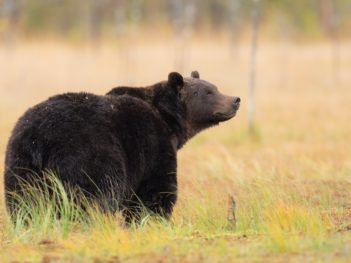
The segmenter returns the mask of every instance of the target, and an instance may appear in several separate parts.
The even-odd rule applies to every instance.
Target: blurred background
[[[202,78],[214,83],[225,93],[242,97],[242,107],[236,121],[232,126],[244,132],[256,128],[262,138],[282,135],[299,139],[309,137],[313,140],[318,132],[329,129],[334,138],[335,132],[342,132],[339,125],[332,125],[330,121],[343,123],[349,121],[351,76],[351,0],[346,0],[165,0],[0,0],[0,101],[1,157],[12,127],[19,116],[29,107],[56,93],[84,91],[102,94],[119,85],[145,86],[166,79],[169,71],[178,71],[188,77],[192,70],[198,70]],[[304,133],[307,126],[311,135]]]
[[[301,38],[315,39],[323,37],[330,37],[340,34],[344,37],[350,36],[351,17],[350,19],[351,3],[347,0],[298,0],[294,1],[282,0],[191,0],[187,1],[181,0],[98,0],[2,0],[0,5],[2,40],[9,42],[18,38],[51,37],[62,37],[68,40],[82,39],[97,42],[104,38],[117,38],[132,33],[137,35],[141,33],[153,34],[157,36],[170,36],[176,34],[189,36],[228,34],[233,38],[240,40],[247,32],[250,25],[249,21],[256,2],[259,2],[259,8],[262,26],[266,37]]]
[[[252,251],[268,248],[264,258],[272,258],[272,251],[279,251],[279,261],[286,261],[285,252],[291,251],[293,257],[299,250],[304,252],[298,261],[312,261],[318,252],[304,253],[318,247],[320,261],[337,256],[344,257],[348,263],[350,256],[351,180],[351,0],[89,0],[0,0],[0,178],[3,174],[6,145],[16,121],[29,108],[56,94],[84,91],[102,95],[118,85],[145,86],[167,79],[168,72],[177,71],[187,78],[192,70],[198,70],[201,78],[216,84],[223,93],[241,97],[241,108],[234,119],[199,134],[182,149],[178,157],[179,200],[174,213],[175,229],[138,232],[141,238],[132,238],[118,229],[105,235],[98,232],[87,232],[83,244],[74,224],[72,242],[51,247],[68,248],[66,252],[83,255],[99,253],[105,257],[123,250],[125,255],[144,252],[151,248],[161,252],[161,258],[177,252],[177,245],[184,244],[192,252],[201,247],[205,253],[197,260],[217,260],[210,256],[215,251],[212,246],[218,244],[220,253],[228,257],[238,255],[245,260],[253,256]],[[0,229],[0,241],[11,245],[4,251],[9,261],[31,260],[28,253],[35,253],[16,242],[23,239],[39,253],[46,253],[41,244],[33,241],[48,236],[48,240],[61,239],[61,234],[52,235],[51,224],[35,226],[39,231],[20,227],[4,240]],[[241,237],[221,236],[222,240],[212,238],[226,233],[228,193],[235,196],[238,206],[238,233],[246,233]],[[3,187],[0,179],[0,228],[3,223]],[[67,231],[53,223],[58,233],[62,230],[65,240]],[[150,254],[151,262],[155,261],[156,252]],[[176,245],[169,247],[169,235]],[[333,236],[337,231],[341,236]]]

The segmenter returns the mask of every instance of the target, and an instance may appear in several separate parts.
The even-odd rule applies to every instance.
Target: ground
[[[260,44],[258,55],[256,130],[254,136],[247,133],[247,100],[249,45],[243,44],[232,54],[227,41],[198,40],[192,44],[191,57],[180,71],[185,75],[197,68],[202,77],[216,84],[225,93],[242,97],[242,104],[237,116],[233,120],[202,133],[187,144],[179,153],[179,199],[172,220],[167,222],[145,220],[144,225],[127,229],[122,227],[118,215],[107,217],[96,213],[90,223],[78,224],[62,221],[39,220],[29,228],[19,224],[15,229],[8,223],[3,206],[3,187],[0,188],[2,207],[0,211],[1,237],[0,262],[107,262],[167,262],[256,262],[260,261],[287,262],[349,262],[351,255],[351,149],[350,103],[351,99],[351,44],[341,43],[339,66],[333,69],[332,46],[328,43],[301,44],[268,42]],[[174,68],[174,47],[162,41],[151,43],[138,42],[134,52],[119,43],[102,44],[98,50],[87,47],[54,43],[19,43],[11,49],[0,45],[0,72],[5,72],[0,79],[0,171],[2,176],[5,145],[15,122],[25,109],[51,95],[67,91],[87,91],[102,94],[117,85],[148,85],[165,78]],[[236,202],[236,227],[228,223],[228,195],[233,195]]]

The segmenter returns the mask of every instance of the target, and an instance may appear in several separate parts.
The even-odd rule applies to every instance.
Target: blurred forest
[[[106,37],[122,36],[127,32],[167,34],[171,32],[188,35],[197,34],[228,33],[240,38],[250,25],[253,1],[245,0],[145,0],[25,0],[0,0],[0,33],[3,40],[10,41],[18,37],[45,36],[62,36],[73,39],[79,39],[90,38],[96,40]],[[308,38],[315,39],[339,35],[343,37],[351,36],[351,0],[261,0],[259,9],[261,29],[266,30],[265,36],[270,37],[279,36]]]

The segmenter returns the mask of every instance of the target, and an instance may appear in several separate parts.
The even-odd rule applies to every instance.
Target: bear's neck
[[[172,145],[176,145],[176,148],[179,149],[185,144],[188,139],[187,136],[187,130],[185,108],[171,89],[163,86],[163,83],[159,83],[153,87],[153,101],[152,103],[155,109],[159,112],[160,116],[165,123],[169,130],[171,134],[171,139]]]
[[[184,146],[184,145],[188,140],[188,135],[187,126],[185,121],[180,113],[176,113],[169,111],[166,109],[158,107],[158,111],[169,130],[171,134],[171,142],[174,148],[178,150]]]

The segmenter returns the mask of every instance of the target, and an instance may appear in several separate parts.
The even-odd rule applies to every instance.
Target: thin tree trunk
[[[258,32],[259,22],[259,6],[260,0],[253,0],[254,6],[253,4],[252,17],[252,32],[251,53],[249,83],[248,106],[248,114],[249,132],[254,135],[255,129],[255,102],[256,80],[256,69],[257,47]]]
[[[231,19],[230,17],[231,25],[231,36],[230,51],[232,56],[235,57],[238,55],[238,42],[240,33],[240,29],[239,25],[240,21],[239,16],[240,14],[241,0],[231,0],[230,5],[230,9]]]
[[[340,56],[340,47],[339,42],[338,27],[339,19],[337,11],[336,2],[335,4],[333,0],[331,0],[331,6],[332,10],[330,26],[331,28],[331,33],[330,33],[332,41],[332,62],[333,60],[332,66],[333,82],[334,86],[339,87],[340,85],[339,76]]]
[[[7,27],[4,36],[4,40],[9,47],[11,47],[15,45],[17,34],[18,24],[20,17],[22,9],[22,4],[23,6],[22,0],[5,0],[0,7],[2,7],[2,12],[5,17],[6,17],[7,21]]]
[[[339,18],[337,10],[337,4],[335,0],[318,0],[318,6],[320,21],[324,29],[331,41],[331,74],[332,86],[339,86],[339,68],[340,52],[339,41],[338,30],[337,30],[339,22]]]
[[[189,63],[191,56],[191,48],[189,45],[189,40],[191,39],[193,31],[193,26],[196,14],[196,4],[194,0],[180,1],[182,0],[170,0],[171,10],[171,18],[175,31],[176,35],[175,48],[175,60],[174,67],[176,71],[185,72]]]

